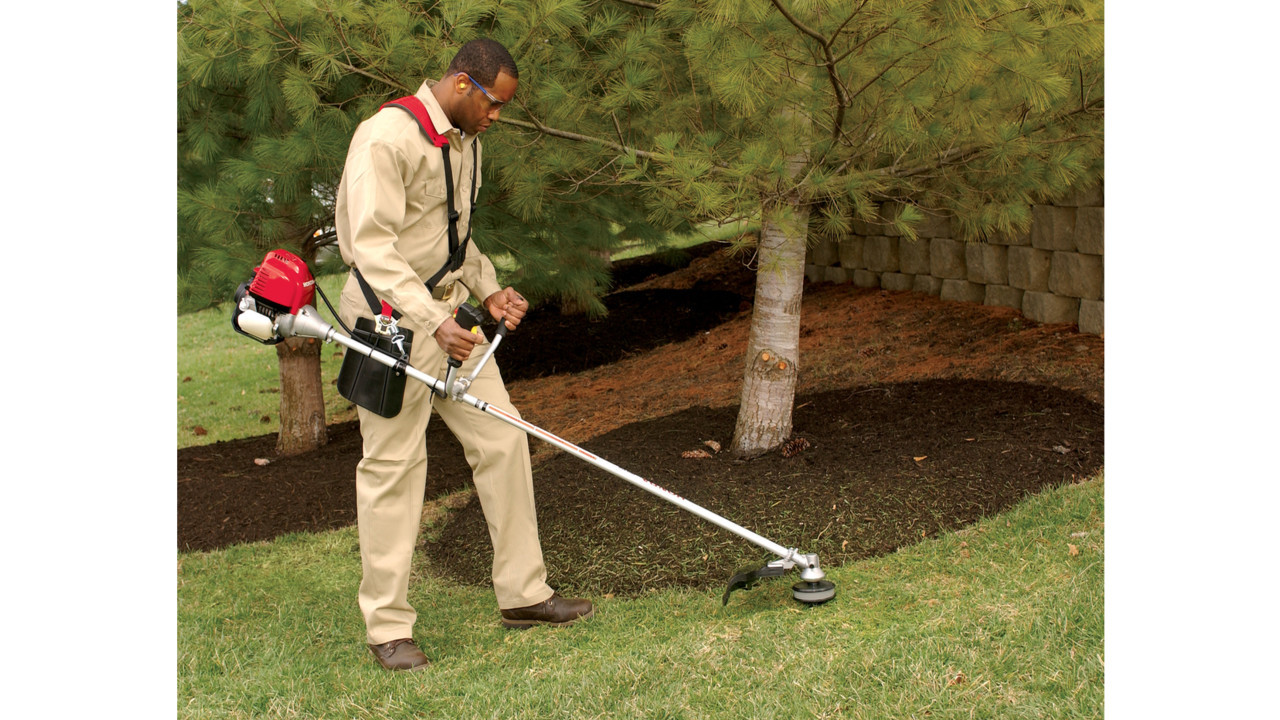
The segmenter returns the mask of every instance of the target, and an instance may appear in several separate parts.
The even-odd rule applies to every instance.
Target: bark
[[[289,456],[316,449],[326,444],[328,440],[321,375],[320,342],[314,338],[288,338],[276,345],[280,369],[280,415],[281,425],[276,448],[280,455]]]
[[[793,403],[798,372],[800,316],[803,285],[808,208],[798,204],[791,208],[791,217],[784,221],[780,216],[783,208],[777,205],[764,207],[758,253],[758,264],[754,304],[741,399],[731,450],[738,457],[749,457],[762,454],[782,444],[791,435]]]
[[[275,450],[281,455],[288,456],[314,450],[328,443],[320,354],[321,342],[313,338],[289,338],[276,345],[280,376],[280,430]],[[326,240],[315,235],[307,224],[292,224],[286,232],[286,237],[302,237],[300,258],[310,267],[314,267],[318,248]],[[297,214],[291,207],[280,207],[285,217],[293,217]]]

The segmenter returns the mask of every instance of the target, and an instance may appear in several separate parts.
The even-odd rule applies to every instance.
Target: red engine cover
[[[254,297],[295,315],[302,307],[313,304],[315,296],[315,280],[304,262],[294,254],[279,248],[268,253],[259,267],[255,268],[255,276],[248,290]]]

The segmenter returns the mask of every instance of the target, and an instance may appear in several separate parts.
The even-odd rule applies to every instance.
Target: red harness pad
[[[380,109],[390,106],[395,106],[403,109],[411,113],[424,133],[428,136],[436,147],[441,148],[448,146],[448,139],[437,132],[426,108],[420,99],[412,95],[393,100],[384,104]]]

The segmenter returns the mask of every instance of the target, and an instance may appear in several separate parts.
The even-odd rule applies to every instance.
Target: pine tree
[[[503,42],[522,65],[520,92],[487,143],[486,207],[477,224],[477,235],[514,254],[522,267],[515,280],[544,294],[563,293],[591,306],[607,271],[597,256],[625,236],[653,237],[661,230],[754,217],[762,222],[759,243],[741,245],[757,262],[757,287],[734,452],[755,455],[787,440],[799,363],[798,336],[805,247],[813,238],[843,236],[855,220],[889,225],[908,238],[927,217],[952,216],[963,240],[1026,229],[1030,204],[1100,177],[1102,169],[1103,25],[1101,0],[1050,3],[1006,0],[662,0],[508,0],[267,2],[249,11],[227,0],[204,0],[239,18],[226,29],[208,22],[199,54],[180,43],[180,58],[198,55],[188,76],[200,83],[244,74],[252,91],[215,90],[215,95],[260,97],[272,86],[263,76],[284,77],[276,94],[288,101],[254,117],[284,117],[292,128],[328,116],[339,137],[381,102],[398,82],[411,91],[424,68],[442,68],[460,42],[484,34]],[[219,203],[210,187],[258,186],[250,167],[277,172],[270,152],[235,153],[260,141],[243,126],[216,114],[199,131],[223,139],[192,142],[201,158],[231,157],[224,177],[200,165],[180,195],[181,222],[239,227],[225,236],[259,237],[255,218],[279,206],[273,198]],[[251,47],[249,26],[261,28],[259,72],[215,71],[236,51],[228,37]],[[313,161],[295,167],[324,167],[307,185],[322,206],[338,168]],[[216,268],[207,246],[181,251]]]
[[[1101,1],[927,0],[886,2],[834,0],[618,0],[582,4],[592,12],[586,26],[537,29],[542,42],[524,45],[539,71],[521,107],[529,126],[577,145],[577,155],[553,167],[547,157],[530,157],[524,169],[529,187],[554,177],[576,177],[583,187],[639,185],[650,217],[660,223],[720,221],[758,217],[763,229],[753,251],[757,268],[756,296],[733,452],[750,457],[787,440],[800,361],[798,337],[805,248],[819,237],[843,237],[855,220],[888,226],[909,239],[926,219],[953,217],[962,239],[974,241],[1027,229],[1032,205],[1100,177],[1102,169],[1103,29]],[[519,23],[500,27],[527,42],[530,33]]]
[[[682,28],[683,50],[697,85],[718,101],[714,122],[722,134],[704,156],[710,177],[735,204],[758,201],[763,220],[756,299],[739,416],[731,449],[746,456],[774,448],[788,437],[798,359],[799,312],[804,248],[810,238],[844,236],[853,219],[889,224],[909,239],[926,216],[954,216],[964,239],[975,241],[1028,228],[1030,205],[1100,176],[1102,165],[1102,3],[951,0],[892,2],[815,0],[755,2],[672,0],[660,4],[655,14],[670,26]]]

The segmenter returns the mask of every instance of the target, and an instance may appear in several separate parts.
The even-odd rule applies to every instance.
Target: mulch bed
[[[737,408],[696,408],[622,428],[582,444],[586,450],[786,547],[817,553],[825,567],[886,553],[993,514],[1046,487],[1083,479],[1101,469],[1103,457],[1103,408],[1077,395],[1049,387],[993,381],[939,380],[832,391],[798,398],[791,452],[778,451],[744,462],[705,446],[707,440],[728,447]],[[629,596],[668,586],[718,588],[739,567],[774,559],[764,550],[579,459],[561,453],[535,470],[540,532],[552,584],[565,592]],[[465,583],[486,585],[492,556],[484,516],[474,496],[425,547],[429,568]],[[700,449],[710,458],[684,458],[684,453]]]

